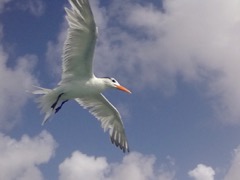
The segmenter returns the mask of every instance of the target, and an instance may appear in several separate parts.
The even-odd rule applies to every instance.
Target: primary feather
[[[95,23],[91,9],[88,0],[69,0],[72,7],[72,9],[65,8],[67,14],[66,18],[68,22],[69,26],[66,40],[64,46],[62,58],[63,58],[62,65],[62,82],[82,78],[91,78],[93,74],[92,71],[92,64],[95,45],[97,36],[97,32]]]

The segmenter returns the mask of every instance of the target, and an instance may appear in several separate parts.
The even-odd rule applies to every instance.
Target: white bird
[[[67,14],[66,17],[69,26],[66,40],[64,46],[62,58],[62,78],[57,87],[53,89],[48,89],[34,86],[38,88],[31,93],[36,94],[42,94],[38,100],[39,106],[45,114],[43,124],[54,114],[59,111],[64,103],[72,99],[76,100],[83,108],[87,109],[100,121],[104,131],[109,130],[111,141],[124,152],[129,151],[129,148],[120,114],[116,108],[103,96],[102,92],[106,89],[110,88],[117,89],[130,93],[131,93],[128,89],[122,86],[113,78],[106,77],[104,78],[97,78],[92,71],[93,57],[97,36],[97,30],[91,8],[89,4],[88,0],[68,0],[71,5],[71,9],[65,8]]]

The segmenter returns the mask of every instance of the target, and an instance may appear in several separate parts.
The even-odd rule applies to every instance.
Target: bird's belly
[[[73,83],[66,85],[63,87],[64,99],[73,99],[82,97],[86,96],[90,96],[92,95],[101,93],[101,90],[95,86],[94,85],[83,82],[76,82],[74,83]]]

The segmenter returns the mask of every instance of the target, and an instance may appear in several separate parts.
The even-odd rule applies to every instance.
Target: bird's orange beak
[[[131,94],[131,91],[124,87],[120,85],[117,85],[116,88],[120,90]]]

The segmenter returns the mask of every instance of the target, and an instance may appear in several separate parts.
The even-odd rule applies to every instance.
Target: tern
[[[38,99],[39,107],[45,115],[43,122],[43,124],[53,115],[59,111],[68,100],[74,100],[86,109],[99,120],[104,131],[109,131],[111,142],[125,152],[129,152],[129,147],[120,114],[116,108],[108,101],[102,93],[105,90],[111,88],[120,90],[128,93],[132,93],[128,89],[118,83],[116,79],[108,77],[99,78],[94,75],[92,65],[94,52],[97,36],[97,29],[91,8],[88,0],[69,0],[72,9],[65,8],[68,25],[68,31],[63,50],[62,61],[62,75],[61,80],[53,90],[35,86],[36,89],[31,93],[41,95]]]

